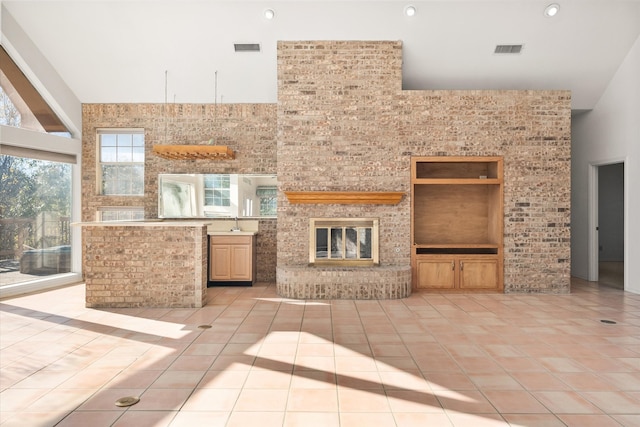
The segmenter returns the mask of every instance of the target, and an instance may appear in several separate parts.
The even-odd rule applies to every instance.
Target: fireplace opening
[[[311,218],[310,223],[310,230],[309,261],[311,265],[356,266],[370,266],[379,264],[378,233],[378,219],[370,218]]]

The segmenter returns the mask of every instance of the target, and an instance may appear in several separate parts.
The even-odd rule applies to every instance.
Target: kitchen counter
[[[241,231],[208,231],[209,236],[210,235],[225,236],[252,236],[258,233],[251,231],[245,231],[239,230]]]
[[[213,221],[187,220],[154,219],[149,220],[129,221],[117,221],[85,222],[73,223],[74,226],[93,227],[111,227],[118,226],[141,227],[182,227],[205,226],[211,225]]]

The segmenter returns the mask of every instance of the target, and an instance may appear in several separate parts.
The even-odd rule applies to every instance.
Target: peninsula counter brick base
[[[122,308],[145,307],[180,308],[200,308],[206,303],[207,280],[207,225],[200,223],[151,223],[110,224],[106,223],[83,224],[83,260],[86,289],[86,307],[97,308]]]

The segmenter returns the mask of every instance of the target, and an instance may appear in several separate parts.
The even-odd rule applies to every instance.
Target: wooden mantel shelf
[[[404,195],[404,192],[373,192],[359,191],[340,192],[326,191],[284,191],[290,203],[295,204],[384,204],[389,205],[398,204]]]
[[[235,154],[234,151],[226,146],[202,145],[154,145],[153,150],[154,154],[165,159],[178,160],[198,160],[202,159],[217,160],[231,160],[235,158]]]

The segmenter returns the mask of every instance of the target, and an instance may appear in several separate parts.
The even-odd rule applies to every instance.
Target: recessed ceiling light
[[[266,9],[264,12],[264,15],[266,19],[270,20],[274,18],[275,17],[275,13],[274,10],[270,9]]]
[[[405,7],[404,11],[405,15],[410,17],[415,15],[417,11],[415,7],[411,5],[410,5],[406,7]]]
[[[560,7],[558,4],[554,3],[555,4],[551,4],[546,7],[544,12],[545,16],[550,17],[552,17],[556,15],[559,11]]]

